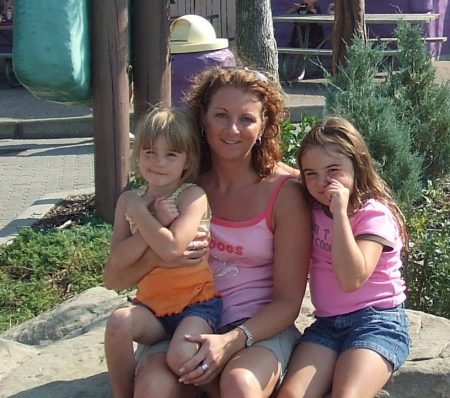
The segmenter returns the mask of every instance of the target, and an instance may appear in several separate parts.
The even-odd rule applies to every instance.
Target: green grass
[[[84,225],[75,225],[70,228],[59,230],[54,228],[43,230],[35,230],[31,228],[22,229],[17,238],[8,246],[0,246],[0,300],[2,304],[0,310],[0,331],[5,330],[52,308],[57,304],[84,290],[101,284],[102,269],[108,253],[112,227],[91,216],[86,219]]]

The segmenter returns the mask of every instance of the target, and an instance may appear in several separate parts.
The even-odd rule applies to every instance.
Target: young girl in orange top
[[[132,306],[115,310],[107,321],[105,336],[105,351],[114,397],[132,397],[135,371],[133,342],[150,345],[172,336],[166,359],[169,367],[175,371],[197,352],[198,345],[185,339],[186,334],[214,333],[218,328],[222,311],[222,303],[214,287],[212,272],[206,260],[196,265],[181,267],[170,263],[185,250],[198,232],[209,231],[210,212],[205,192],[198,186],[188,182],[197,176],[199,161],[199,148],[198,135],[191,120],[185,112],[171,108],[157,108],[142,118],[137,128],[134,155],[139,173],[148,184],[148,188],[124,192],[118,200],[111,246],[110,260],[126,263],[137,261],[149,247],[166,263],[155,267],[138,283],[137,295]]]

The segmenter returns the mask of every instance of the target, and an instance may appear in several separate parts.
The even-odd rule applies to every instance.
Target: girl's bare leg
[[[114,398],[128,398],[133,397],[133,390],[135,370],[135,365],[133,345],[133,341],[135,341],[147,344],[152,344],[165,338],[166,334],[164,329],[160,323],[152,313],[147,309],[141,306],[132,306],[118,309],[113,312],[108,319],[105,332],[105,355],[113,392]]]
[[[336,352],[321,345],[310,343],[301,343],[295,350],[289,363],[288,370],[277,397],[280,398],[297,398],[306,397],[310,398],[314,397],[321,398],[331,389],[332,380],[337,356]]]
[[[358,348],[345,351],[339,357],[336,363],[335,373],[333,383],[332,398],[344,397],[347,398],[372,398],[380,391],[390,378],[393,371],[393,365],[383,357],[374,351],[367,349]]]
[[[176,374],[180,376],[179,371],[182,365],[196,354],[199,348],[197,343],[187,341],[184,336],[187,334],[208,334],[212,333],[212,329],[204,319],[194,316],[190,316],[183,319],[178,326],[171,340],[167,354],[167,362],[170,369]]]

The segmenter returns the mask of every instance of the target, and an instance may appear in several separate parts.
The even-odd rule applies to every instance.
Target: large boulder
[[[50,311],[7,331],[0,336],[0,398],[105,398],[112,396],[108,378],[103,347],[103,337],[106,318],[114,307],[128,305],[126,298],[104,288],[98,287],[86,291]],[[419,397],[448,398],[450,394],[450,320],[415,311],[408,310],[413,344],[409,358],[400,370],[394,374],[391,380],[379,396],[397,398],[414,398]],[[296,324],[301,330],[313,320],[312,314],[313,308],[307,295]]]

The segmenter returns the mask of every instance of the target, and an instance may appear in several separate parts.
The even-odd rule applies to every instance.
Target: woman
[[[282,155],[280,135],[285,109],[279,88],[261,73],[244,69],[229,69],[213,68],[198,74],[188,98],[188,106],[200,126],[202,141],[202,170],[197,183],[206,191],[212,211],[209,261],[214,273],[216,285],[222,296],[224,306],[220,334],[190,335],[187,339],[198,343],[200,350],[174,374],[166,365],[164,347],[154,347],[140,352],[135,382],[135,397],[195,397],[198,388],[207,392],[209,397],[269,397],[276,388],[299,334],[293,325],[299,311],[307,280],[311,241],[310,215],[300,186],[279,163]],[[155,263],[155,256],[151,254],[137,264],[122,264],[118,258],[110,258],[105,268],[105,285],[110,288],[124,288],[136,283]],[[194,264],[204,252],[205,243],[196,241],[194,245],[203,247],[197,251],[187,250],[179,262],[184,265]]]

